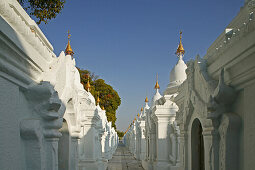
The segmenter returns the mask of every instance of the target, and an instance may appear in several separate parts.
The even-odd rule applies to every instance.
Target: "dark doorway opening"
[[[204,141],[202,132],[203,132],[201,124],[199,120],[200,119],[195,119],[192,124],[191,137],[191,142],[192,160],[192,170],[203,170],[205,169],[204,162]]]

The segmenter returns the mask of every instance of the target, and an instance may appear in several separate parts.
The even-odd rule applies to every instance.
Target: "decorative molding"
[[[206,59],[212,57],[220,56],[221,55],[236,43],[237,43],[248,34],[254,31],[255,27],[254,28],[255,23],[253,15],[254,11],[254,7],[255,1],[253,0],[252,0],[244,6],[244,7],[232,22],[233,24],[234,25],[230,24],[230,28],[226,28],[226,29],[224,33],[221,34],[214,42],[209,48],[205,57]],[[241,15],[245,16],[246,14],[245,20],[241,19],[240,20],[240,15]],[[227,30],[229,29],[231,29],[231,35]],[[248,10],[244,9],[248,7]]]
[[[1,21],[3,19],[0,17],[0,25],[1,23],[0,30],[0,41],[1,45],[0,49],[0,71],[2,76],[16,84],[25,88],[34,81],[39,82],[42,73],[44,68],[47,67],[47,63],[43,63],[46,61],[39,58],[35,59],[37,60],[33,60],[18,46],[20,45],[16,43],[8,37],[1,31],[7,32],[7,31],[13,34],[14,34],[12,29],[5,21]],[[33,53],[33,50],[31,50],[30,53]],[[5,28],[6,28],[6,30],[1,30]],[[40,63],[35,63],[38,62]]]
[[[40,53],[42,57],[43,57],[48,61],[50,61],[52,57],[56,57],[54,53],[53,52],[53,48],[52,46],[42,32],[35,22],[33,21],[19,4],[17,1],[13,0],[0,0],[0,14],[19,34],[23,36],[24,39],[34,48]]]

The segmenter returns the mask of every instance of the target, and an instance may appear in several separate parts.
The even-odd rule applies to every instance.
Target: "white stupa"
[[[102,110],[99,104],[100,103],[99,94],[98,95],[96,103],[96,108],[98,112],[101,112]]]
[[[145,101],[145,105],[144,109],[149,109],[150,108],[148,104],[149,101],[147,96],[146,95]]]
[[[141,116],[139,117],[144,118],[146,117],[146,110],[148,110],[150,108],[148,104],[149,100],[148,102],[148,97],[146,96],[145,100],[145,104],[144,109],[142,106],[141,111]]]
[[[157,74],[157,79],[156,84],[154,88],[156,89],[156,92],[152,99],[151,103],[151,107],[155,106],[157,100],[158,100],[162,97],[160,93],[159,92],[160,87],[158,81],[158,76]]]
[[[88,98],[90,99],[91,103],[96,104],[95,99],[91,93],[90,92],[91,84],[90,86],[89,79],[89,74],[88,76],[88,80],[86,85],[85,88],[87,90],[88,94]]]
[[[183,83],[186,80],[187,76],[185,70],[187,69],[187,65],[184,63],[183,58],[185,51],[182,44],[182,32],[180,32],[180,40],[176,53],[179,58],[178,62],[177,63],[173,69],[171,70],[170,75],[170,83],[169,83],[167,88],[164,93],[164,95],[170,95],[174,93],[176,93],[177,90],[179,85]]]

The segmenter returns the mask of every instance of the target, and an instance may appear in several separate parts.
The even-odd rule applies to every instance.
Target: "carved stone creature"
[[[65,107],[62,103],[58,96],[58,93],[54,89],[52,85],[48,82],[42,82],[38,84],[32,84],[24,93],[27,99],[33,115],[29,119],[25,119],[21,121],[20,126],[20,132],[21,136],[24,140],[25,146],[25,152],[27,165],[27,169],[49,169],[58,170],[57,160],[58,162],[58,157],[57,153],[58,147],[57,143],[62,134],[58,131],[62,126],[63,119],[63,115],[65,111]]]
[[[37,85],[33,85],[29,87],[25,94],[30,104],[30,107],[32,107],[34,116],[36,117],[40,116],[45,123],[44,126],[45,129],[44,132],[45,137],[61,137],[61,133],[57,130],[62,127],[62,118],[65,111],[65,107],[62,103],[58,96],[58,94],[54,89],[52,85],[48,82],[41,82],[41,83]]]
[[[213,95],[210,95],[210,96],[207,108],[209,113],[208,114],[208,118],[217,117],[221,114],[227,111],[229,111],[229,106],[233,103],[236,98],[236,94],[235,90],[231,87],[225,84],[224,79],[224,69],[223,67],[219,76],[219,80],[218,85],[215,90]]]

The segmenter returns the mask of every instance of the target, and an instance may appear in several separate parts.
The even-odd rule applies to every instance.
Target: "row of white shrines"
[[[177,52],[179,61],[171,73],[170,83],[162,96],[158,93],[159,85],[156,83],[156,93],[151,102],[150,106],[146,105],[143,111],[129,129],[124,138],[126,144],[137,159],[141,159],[144,169],[217,170],[252,170],[255,166],[255,112],[255,25],[254,16],[255,0],[246,0],[239,13],[209,48],[203,58],[197,57],[185,64],[182,58],[184,51],[181,42]],[[118,141],[116,133],[106,118],[105,111],[95,104],[95,100],[89,92],[85,90],[80,82],[80,76],[78,71],[75,67],[75,61],[72,57],[72,51],[66,50],[67,55],[62,52],[57,58],[53,51],[53,47],[35,23],[15,0],[0,0],[0,141],[0,170],[55,170],[62,169],[79,170],[88,170],[105,169],[107,162],[111,157],[116,148]]]
[[[198,56],[185,64],[182,58],[185,51],[184,51],[181,40],[176,53],[179,58],[177,63],[170,73],[170,82],[163,95],[159,94],[159,85],[157,80],[155,87],[156,91],[149,106],[147,96],[145,100],[145,106],[141,109],[141,113],[137,115],[125,133],[124,140],[125,144],[138,160],[141,160],[143,168],[147,170],[252,170],[255,166],[255,100],[255,23],[254,18],[255,0],[246,0],[238,15],[234,18],[224,31],[208,49],[206,54],[202,59]]]
[[[116,132],[111,123],[107,121],[105,110],[102,110],[89,91],[85,90],[80,82],[80,75],[75,65],[69,41],[67,46],[66,53],[61,52],[58,58],[53,52],[53,47],[36,24],[23,9],[16,0],[0,0],[0,156],[0,170],[79,170],[102,170],[106,169],[108,160],[111,158],[116,149],[118,142],[118,137]]]

